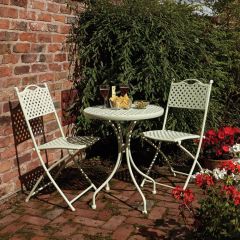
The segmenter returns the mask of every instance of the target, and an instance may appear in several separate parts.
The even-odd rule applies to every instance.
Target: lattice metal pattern
[[[195,109],[199,109],[204,110],[206,106],[207,96],[207,95],[209,88],[209,84],[204,84],[196,80],[188,79],[190,80],[185,80],[179,83],[172,83],[171,88],[171,93],[170,91],[168,106],[171,107],[182,108]]]
[[[19,103],[18,102],[15,107],[11,102],[10,104],[10,108],[12,123],[13,132],[15,140],[15,144],[18,145],[23,142],[28,140],[32,138],[31,137],[24,117],[23,112]],[[30,125],[31,125],[34,136],[38,136],[39,135],[44,134],[44,130],[43,121],[42,117],[38,117],[30,120]]]
[[[30,85],[21,92],[20,95],[22,102],[23,111],[24,111],[28,120],[41,116],[43,116],[54,112],[55,110],[50,94],[47,87],[46,86],[42,87],[34,85]]]
[[[200,136],[198,135],[187,133],[174,131],[168,130],[152,130],[154,131],[150,131],[144,132],[142,133],[144,137],[155,140],[161,141],[176,142],[188,139],[193,139],[200,138]]]

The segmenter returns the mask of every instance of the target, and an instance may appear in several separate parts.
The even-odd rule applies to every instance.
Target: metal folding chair
[[[27,86],[23,91],[19,91],[19,89],[15,87],[16,92],[26,121],[27,126],[33,142],[34,146],[42,167],[44,171],[31,190],[29,194],[26,199],[26,202],[28,202],[30,198],[39,192],[43,189],[51,184],[55,185],[54,186],[63,198],[72,211],[76,211],[72,204],[79,198],[91,189],[97,190],[95,186],[80,166],[79,160],[78,156],[80,152],[94,144],[100,138],[88,136],[83,136],[65,137],[63,130],[61,125],[48,88],[46,84],[42,86],[32,85]],[[65,167],[72,159],[80,171],[89,183],[89,186],[79,194],[70,201],[63,192],[58,185],[55,180],[61,172]],[[56,120],[61,136],[50,141],[42,144],[37,144],[35,137],[34,130],[32,125],[31,120],[39,117],[48,115],[49,114],[53,114]],[[49,165],[45,163],[40,151],[50,150],[49,149],[66,149],[70,153],[66,155],[59,159],[56,159],[53,163]],[[46,175],[50,181],[46,184],[42,185],[41,183]],[[51,170],[56,169],[53,171]]]
[[[171,84],[170,91],[163,124],[162,130],[156,130],[143,132],[141,135],[144,140],[145,140],[157,150],[152,161],[146,173],[148,176],[159,154],[161,154],[163,158],[169,166],[171,172],[176,176],[176,174],[182,174],[187,176],[183,189],[186,189],[195,168],[196,164],[197,164],[201,170],[202,168],[198,160],[199,154],[201,149],[208,109],[211,90],[212,85],[213,81],[210,80],[209,84],[205,84],[196,79],[187,79],[178,83],[172,82]],[[166,128],[167,120],[170,107],[171,108],[175,108],[190,109],[199,110],[203,111],[203,117],[201,129],[200,134],[195,134],[176,131],[168,130]],[[179,172],[181,171],[175,171],[171,165],[169,160],[166,156],[161,149],[161,142],[170,142],[175,143],[193,159],[193,162],[189,173]],[[182,140],[188,140],[191,139],[198,139],[198,143],[197,150],[195,154],[193,154],[182,145]],[[161,183],[155,183],[167,187],[173,188],[173,186]],[[142,188],[147,180],[148,179],[143,179],[141,186]]]

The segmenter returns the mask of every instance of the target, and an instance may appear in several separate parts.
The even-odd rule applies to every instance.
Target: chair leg
[[[149,175],[152,168],[157,158],[159,153],[163,156],[164,161],[166,162],[168,166],[170,171],[171,171],[174,176],[176,176],[176,174],[169,161],[166,155],[162,152],[160,148],[161,146],[161,142],[158,143],[158,146],[148,139],[144,137],[142,138],[145,140],[156,149],[156,152],[152,161],[147,171],[146,175]],[[144,185],[146,180],[145,177],[140,185],[142,188]]]
[[[150,164],[149,168],[147,170],[146,175],[149,176],[150,172],[151,171],[154,164],[158,156],[159,152],[157,150],[152,161]],[[147,178],[144,178],[141,183],[140,186],[143,187],[145,183],[146,179]]]
[[[92,182],[88,176],[81,167],[79,161],[79,159],[75,160],[77,159],[74,159],[74,162],[78,168],[81,173],[89,183],[94,189],[94,190],[98,189],[96,187]]]

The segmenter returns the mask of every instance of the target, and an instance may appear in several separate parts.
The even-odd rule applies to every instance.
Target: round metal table
[[[138,109],[133,107],[127,110],[119,109],[103,108],[103,106],[87,107],[89,108],[84,109],[84,115],[88,118],[92,119],[105,120],[109,122],[112,126],[117,137],[118,145],[118,155],[117,160],[112,172],[102,185],[96,189],[93,195],[92,208],[96,210],[96,195],[106,186],[107,190],[109,190],[109,182],[112,178],[121,164],[122,156],[125,151],[126,154],[126,159],[129,172],[134,184],[135,185],[143,200],[143,213],[147,213],[147,206],[146,199],[143,193],[136,180],[132,171],[132,167],[141,175],[149,180],[153,183],[153,193],[156,194],[156,184],[154,180],[139,170],[135,164],[132,157],[130,147],[131,137],[133,129],[137,122],[137,121],[151,119],[159,117],[163,115],[164,111],[162,107],[154,105],[149,105],[144,109]],[[126,134],[124,139],[123,132],[123,126],[121,123],[126,121],[130,123],[129,124],[126,130]]]

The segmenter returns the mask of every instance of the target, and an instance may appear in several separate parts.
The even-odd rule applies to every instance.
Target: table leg
[[[91,207],[93,208],[91,209],[96,209],[96,197],[99,192],[106,186],[106,190],[110,191],[109,182],[112,178],[120,166],[122,158],[123,149],[124,143],[123,145],[123,140],[122,131],[120,125],[117,125],[117,128],[110,120],[109,122],[113,128],[115,133],[117,137],[118,143],[118,155],[116,163],[112,172],[109,176],[104,182],[101,186],[96,189],[93,195],[92,203]]]
[[[136,180],[132,171],[132,165],[136,171],[142,175],[144,174],[138,169],[134,163],[134,162],[131,155],[130,146],[131,136],[133,129],[136,124],[136,121],[134,121],[130,123],[127,134],[126,135],[126,142],[125,140],[126,148],[126,158],[129,171],[131,177],[135,186],[140,194],[143,200],[143,211],[141,211],[145,214],[147,214],[147,204],[146,199],[143,193]],[[153,183],[154,187],[153,192],[156,191],[155,181],[151,178],[150,179]]]

